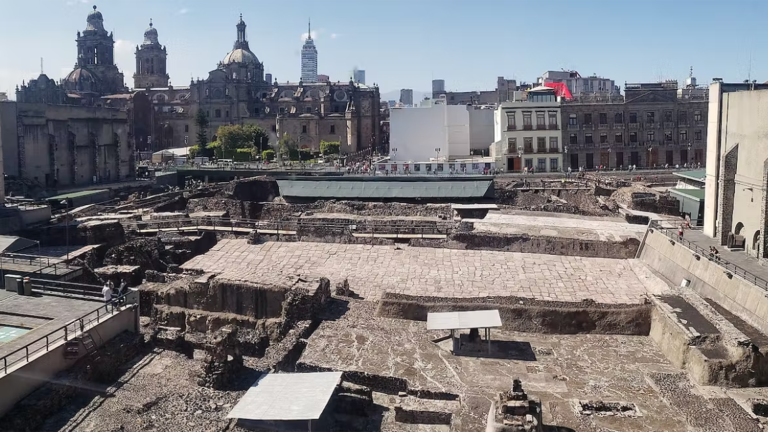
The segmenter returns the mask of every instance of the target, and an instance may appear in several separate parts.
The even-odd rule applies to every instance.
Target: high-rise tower
[[[164,88],[168,86],[169,76],[166,71],[167,54],[166,48],[159,43],[158,38],[158,33],[150,19],[149,27],[144,34],[144,40],[141,46],[137,46],[135,55],[136,59],[136,72],[133,77],[134,79],[134,88],[138,89],[145,88]]]
[[[301,81],[305,83],[316,83],[318,79],[318,73],[317,50],[311,35],[311,22],[308,22],[308,31],[306,40],[302,48],[301,57]]]

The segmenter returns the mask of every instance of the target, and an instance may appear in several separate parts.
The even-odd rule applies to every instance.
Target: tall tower
[[[166,71],[167,57],[166,48],[159,43],[158,38],[158,32],[153,26],[152,20],[150,19],[149,27],[144,34],[144,40],[141,46],[137,46],[135,54],[136,60],[136,72],[133,77],[134,79],[134,88],[138,89],[143,88],[161,87],[163,88],[168,86],[169,76]]]
[[[302,48],[301,57],[301,80],[305,83],[316,83],[318,79],[317,74],[318,76],[317,50],[314,44],[314,42],[311,36],[311,22],[308,22],[308,29],[307,38]]]
[[[94,5],[87,18],[87,27],[82,33],[78,32],[77,42],[78,54],[77,60],[74,70],[61,82],[67,90],[73,92],[91,92],[104,95],[119,93],[125,91],[124,78],[122,74],[114,63],[114,41],[112,32],[108,33],[104,28],[102,15]]]

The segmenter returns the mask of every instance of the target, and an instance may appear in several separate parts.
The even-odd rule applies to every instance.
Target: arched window
[[[215,116],[216,118],[220,118],[221,116],[221,111],[220,109],[216,109],[215,112]]]

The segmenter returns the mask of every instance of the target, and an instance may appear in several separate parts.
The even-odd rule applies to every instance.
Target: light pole
[[[611,161],[611,155],[612,149],[610,148],[609,147],[607,151],[608,153],[608,159],[606,168],[609,169],[610,169]]]
[[[648,169],[652,168],[651,167],[652,150],[652,146],[649,146],[648,149],[649,154],[647,164]]]
[[[571,168],[570,160],[568,150],[569,149],[568,145],[565,145],[564,148],[565,156],[565,160],[563,166],[565,167],[566,164],[568,164],[568,167]],[[564,168],[564,171],[567,171],[567,168]]]
[[[439,159],[439,155],[441,150],[441,148],[437,147],[439,148],[435,148],[436,156],[436,163]]]
[[[69,202],[66,198],[59,203],[65,205],[65,222],[66,250],[66,260],[68,263],[69,257],[69,237],[68,233],[69,229],[68,230],[69,224],[69,216],[68,212],[69,206]]]

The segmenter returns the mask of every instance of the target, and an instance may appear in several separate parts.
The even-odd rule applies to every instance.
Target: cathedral
[[[246,32],[247,26],[241,15],[235,26],[235,39],[231,50],[204,79],[192,80],[188,86],[173,86],[167,71],[167,52],[153,23],[145,30],[143,43],[136,48],[132,91],[125,87],[123,74],[114,63],[114,37],[104,29],[102,13],[95,8],[88,16],[86,29],[77,36],[77,61],[72,71],[58,84],[44,74],[17,89],[17,102],[116,108],[127,113],[129,125],[128,137],[138,154],[164,149],[194,145],[196,134],[195,115],[200,109],[206,113],[210,122],[208,133],[210,141],[215,141],[218,126],[234,124],[256,124],[270,133],[270,144],[274,146],[287,133],[303,148],[319,151],[320,141],[340,141],[342,153],[351,153],[379,145],[381,141],[380,95],[378,88],[352,82],[318,83],[266,81],[264,65],[251,49]]]

